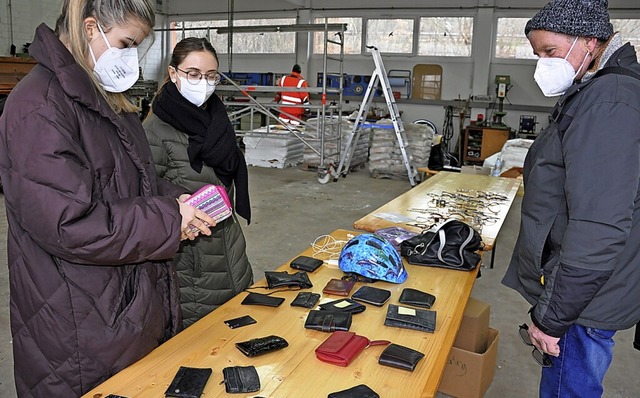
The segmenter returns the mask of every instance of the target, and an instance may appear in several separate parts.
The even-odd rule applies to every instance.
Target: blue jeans
[[[602,382],[606,372],[612,360],[614,342],[612,338],[616,330],[605,330],[586,327],[574,324],[559,341],[560,351],[559,357],[550,357],[553,363],[552,367],[542,369],[542,376],[540,386],[540,398],[567,398],[571,397],[584,398],[601,397],[603,392]]]

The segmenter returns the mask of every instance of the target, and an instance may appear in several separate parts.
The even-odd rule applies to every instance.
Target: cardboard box
[[[479,353],[484,352],[487,346],[490,314],[490,305],[480,300],[470,297],[464,312],[462,321],[458,333],[454,342],[454,347],[460,348],[464,350]]]
[[[439,392],[459,398],[480,398],[484,396],[494,377],[496,365],[499,335],[499,331],[495,329],[490,328],[488,332],[489,343],[487,349],[482,353],[477,353],[453,347],[446,365],[443,374],[439,387]]]
[[[460,172],[463,174],[467,174],[486,175],[490,175],[491,171],[491,167],[486,167],[471,165],[473,166],[462,166]]]

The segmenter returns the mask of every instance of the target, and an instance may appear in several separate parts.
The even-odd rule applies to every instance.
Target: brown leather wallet
[[[356,283],[354,281],[350,281],[332,278],[323,289],[323,293],[328,294],[343,296],[348,296]]]

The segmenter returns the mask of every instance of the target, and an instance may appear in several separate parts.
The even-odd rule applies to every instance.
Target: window
[[[362,18],[326,18],[328,24],[341,23],[347,24],[347,29],[344,34],[344,54],[361,54],[362,30]],[[324,32],[314,32],[314,54],[324,54]],[[328,43],[327,48],[327,54],[339,54],[340,52],[339,46],[334,44]],[[339,38],[333,36],[336,32],[329,32],[329,40],[339,41]],[[325,18],[316,18],[314,22],[317,24],[321,24],[325,23]]]
[[[524,33],[524,29],[527,22],[530,18],[498,18],[496,39],[495,56],[497,58],[526,59],[537,59]]]
[[[366,44],[369,46],[374,46],[378,48],[381,53],[396,53],[409,54],[413,52],[413,41],[414,19],[369,19],[367,22]]]
[[[440,65],[428,64],[416,64],[413,69],[413,75],[412,98],[421,99],[432,99],[437,100],[441,99],[442,68]]]
[[[611,19],[611,22],[614,28],[614,31],[619,31],[623,43],[626,43],[628,41],[634,46],[638,57],[640,58],[640,19]]]
[[[295,53],[295,43],[296,39],[295,32],[260,32],[256,33],[233,33],[233,52],[250,54]],[[208,37],[211,42],[218,53],[227,53],[228,41],[228,34],[218,34],[215,29],[218,27],[227,27],[228,20],[213,20],[211,21],[193,21],[175,22],[174,27],[180,29],[184,27],[186,31],[177,31],[174,37],[174,41],[173,45],[185,37]],[[234,21],[234,27],[269,25],[292,25],[296,23],[295,18],[284,18],[280,19],[247,19]],[[199,30],[187,30],[195,28]]]
[[[420,26],[418,48],[418,55],[427,56],[448,56],[471,57],[473,29],[473,17],[426,17],[420,19]]]

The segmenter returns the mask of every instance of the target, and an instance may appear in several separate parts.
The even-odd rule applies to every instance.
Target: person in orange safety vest
[[[306,110],[300,105],[309,104],[309,94],[304,91],[292,91],[290,92],[278,92],[275,98],[275,102],[280,102],[283,106],[280,107],[280,112],[279,119],[283,122],[292,125],[300,125],[300,121],[295,119],[301,119]],[[303,88],[308,87],[307,81],[302,77],[300,64],[294,64],[291,74],[282,77],[277,83],[278,86],[283,87],[290,87]],[[292,106],[285,106],[287,105],[294,105]]]

